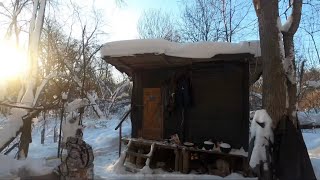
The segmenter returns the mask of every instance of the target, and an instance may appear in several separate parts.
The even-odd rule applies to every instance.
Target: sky
[[[92,20],[86,13],[91,12],[93,2],[96,9],[101,13],[102,27],[103,32],[107,33],[107,36],[99,36],[99,42],[101,44],[112,41],[134,39],[138,39],[139,37],[137,30],[137,23],[141,15],[145,10],[152,9],[160,9],[168,13],[175,15],[179,13],[178,3],[182,0],[123,0],[121,4],[118,2],[122,0],[74,0],[72,1],[59,0],[55,0],[59,6],[56,6],[48,1],[49,3],[46,8],[46,16],[54,16],[59,22],[61,27],[67,36],[70,34],[75,38],[81,38],[81,27],[78,19],[75,18],[72,9],[70,6],[70,2],[75,2],[81,8],[81,20],[83,24],[87,24],[88,26],[93,25]],[[20,34],[20,46],[27,49],[28,43],[28,33],[24,32]],[[20,17],[21,19],[26,20],[30,19],[30,11],[26,11]],[[0,23],[8,21],[8,20],[0,14]],[[6,29],[0,27],[0,32],[1,36],[5,34]],[[9,4],[10,0],[0,0],[6,6]],[[29,27],[24,27],[25,31],[27,31]],[[91,29],[87,27],[89,33]],[[3,7],[0,7],[3,11]]]
[[[102,10],[102,15],[105,17],[106,25],[102,30],[108,33],[107,37],[102,43],[114,41],[136,39],[140,38],[137,31],[137,23],[141,15],[145,10],[152,9],[159,9],[173,15],[177,15],[179,12],[179,0],[126,0],[122,3],[117,3],[116,0],[95,0],[96,7]],[[122,80],[121,73],[115,69],[113,69],[113,74],[117,82]]]
[[[181,1],[185,0],[122,0],[124,3],[116,3],[120,0],[95,0],[95,7],[101,10],[103,18],[106,24],[102,29],[109,34],[104,38],[101,37],[100,43],[106,43],[112,41],[127,40],[134,39],[138,39],[139,37],[137,30],[137,23],[141,15],[145,10],[152,9],[158,9],[177,17],[174,19],[179,19],[179,14],[180,16],[182,10]],[[250,12],[248,16],[243,24],[251,24],[251,26],[244,28],[242,32],[237,35],[233,40],[234,42],[255,40],[259,40],[259,33],[257,28],[256,19],[257,18],[253,7],[251,7]],[[308,55],[308,59],[314,59],[306,63],[314,66],[318,64],[315,57],[315,53],[307,53],[313,51],[313,44],[310,44],[310,37],[305,35],[297,35],[302,32],[300,29],[296,36],[296,47],[297,51],[301,54]],[[309,11],[309,7],[304,5],[304,12]],[[286,20],[283,15],[281,18],[283,24]],[[84,3],[92,2],[87,0],[80,0]],[[240,2],[242,1],[247,2],[247,0],[237,0]],[[319,37],[315,37],[318,43]],[[118,72],[116,76],[119,77]]]
[[[94,2],[95,8],[99,10],[102,16],[105,26],[102,28],[104,32],[108,33],[107,41],[123,40],[128,39],[134,39],[139,38],[136,26],[139,18],[143,11],[150,9],[160,9],[168,13],[175,15],[179,13],[179,2],[183,0],[122,0],[123,3],[119,3],[121,0],[72,0],[81,6],[82,15],[86,15],[84,11],[90,11],[92,6],[92,2]],[[60,23],[64,24],[67,33],[69,29],[66,28],[70,26],[71,16],[72,12],[70,7],[66,6],[62,6],[55,10],[49,5],[47,5],[46,12],[54,16],[59,18]],[[25,32],[22,39],[27,42],[28,36]],[[69,3],[69,1],[57,0],[60,4]],[[1,34],[4,34],[4,30],[0,28]],[[21,16],[23,18],[30,15],[28,14]],[[0,2],[5,2],[10,0],[0,0]],[[79,32],[75,32],[75,34],[81,34],[80,29]],[[3,17],[0,15],[0,22]],[[85,19],[83,16],[80,18]],[[76,29],[74,27],[73,31]]]
[[[117,4],[116,0],[96,0],[96,6],[102,10],[104,14],[103,14],[106,18],[106,22],[107,26],[103,30],[110,34],[109,35],[107,40],[110,41],[120,40],[133,39],[139,38],[136,26],[139,18],[143,11],[150,9],[160,9],[173,15],[176,15],[179,11],[179,0],[156,0],[158,1],[150,0],[125,0],[124,3]]]
[[[105,42],[121,40],[135,39],[139,38],[137,30],[137,23],[141,15],[145,10],[152,9],[157,9],[176,17],[172,19],[179,19],[182,9],[182,1],[189,2],[186,0],[123,0],[123,3],[116,3],[120,0],[95,0],[95,6],[102,11],[107,25],[104,29],[109,35]],[[250,28],[248,33],[241,35],[233,40],[238,41],[257,40],[259,35],[258,36],[258,31],[255,30],[253,34]],[[244,20],[249,22],[242,22],[245,24],[249,24],[252,20],[256,18],[253,7],[251,7],[249,16]],[[239,2],[243,1],[245,2],[248,0],[239,0]],[[85,2],[89,1],[81,0]]]
[[[94,2],[95,6],[101,12],[101,19],[104,23],[101,29],[108,35],[106,36],[99,36],[99,43],[103,44],[107,42],[121,40],[135,39],[139,38],[137,30],[137,23],[141,15],[145,10],[152,9],[159,9],[174,16],[178,19],[181,11],[181,1],[191,2],[191,0],[119,0],[71,0],[82,5],[81,14],[82,12],[81,20],[85,21],[84,19],[90,20],[86,13],[91,10],[92,2]],[[75,27],[70,31],[70,24],[78,21],[78,19],[71,20],[72,8],[68,7],[64,7],[58,10],[54,10],[49,5],[45,12],[49,12],[59,20],[59,23],[62,23],[62,27],[67,36],[71,32],[77,39],[81,37],[81,29],[79,26]],[[240,41],[255,40],[259,39],[259,35],[257,29],[253,30],[249,27],[244,30],[241,35],[238,35],[234,41]],[[296,46],[299,51],[309,52],[309,47],[313,47],[312,41],[310,41],[310,36],[303,34],[305,35],[296,36],[297,44],[300,44],[300,47]],[[250,21],[257,18],[253,9],[251,6]],[[27,42],[28,38],[28,33],[22,33],[21,39],[23,39]],[[304,12],[310,11],[310,7],[306,5],[302,7]],[[54,0],[63,3],[68,3],[71,1],[59,0]],[[309,59],[314,58],[314,53],[309,53],[310,55]],[[318,43],[320,40],[320,36],[316,36],[315,38]],[[28,19],[29,13],[26,17],[24,14],[21,18]],[[0,26],[0,34],[4,34],[3,30]],[[242,1],[246,2],[249,0],[238,0],[237,3]],[[27,46],[27,43],[20,43],[25,47]],[[5,2],[11,0],[0,0],[0,2]],[[4,17],[0,15],[0,23]],[[297,35],[302,32],[300,28]],[[286,19],[282,19],[283,23]],[[301,44],[305,45],[301,48]],[[116,3],[120,1],[123,3]]]
[[[118,0],[96,0],[95,2],[98,8],[102,8],[101,9],[106,20],[107,25],[103,30],[109,34],[105,42],[121,40],[135,39],[139,38],[137,30],[137,23],[140,16],[145,10],[152,9],[161,9],[161,10],[179,18],[179,15],[181,11],[181,0],[123,0],[124,2],[120,6],[115,2]],[[318,64],[316,58],[314,51],[314,45],[309,36],[301,29],[299,29],[295,37],[297,51],[301,54],[305,54],[308,59],[314,59],[310,61],[312,66]],[[247,32],[237,36],[233,41],[238,41],[259,40],[259,34],[257,29],[252,30],[252,26],[242,32]],[[256,19],[256,15],[252,6],[249,15],[248,22],[242,22],[245,24],[252,21],[252,20]],[[310,14],[311,10],[310,6],[304,5],[303,8],[303,15]],[[286,5],[279,4],[280,8],[280,12],[283,12]],[[285,17],[282,13],[281,20],[283,24],[286,20]],[[316,42],[320,42],[320,36],[315,35]],[[310,17],[306,16],[302,18],[306,20]],[[254,24],[255,28],[257,28],[257,24]],[[248,1],[246,0],[237,0],[240,1]],[[304,24],[301,22],[301,26]]]

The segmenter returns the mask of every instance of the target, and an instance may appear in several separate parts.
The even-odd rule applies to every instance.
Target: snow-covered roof
[[[252,54],[256,57],[261,55],[260,49],[260,45],[259,41],[253,41],[236,43],[220,42],[208,42],[186,43],[180,43],[170,42],[166,40],[162,39],[138,39],[134,40],[129,40],[110,42],[103,45],[101,52],[102,57],[116,57],[131,56],[139,54],[147,54],[151,53],[156,54],[164,54],[168,56],[188,58],[211,58],[218,54],[238,54],[247,53]]]
[[[102,58],[117,68],[121,72],[125,72],[130,76],[134,70],[138,70],[157,69],[173,67],[189,66],[196,63],[216,61],[221,60],[236,61],[249,60],[249,63],[254,65],[250,67],[255,67],[262,64],[260,58],[260,45],[259,41],[243,42],[238,43],[218,42],[208,42],[186,43],[180,43],[172,42],[162,39],[139,39],[135,40],[128,40],[111,42],[104,44],[100,51]],[[257,57],[259,58],[252,58]]]

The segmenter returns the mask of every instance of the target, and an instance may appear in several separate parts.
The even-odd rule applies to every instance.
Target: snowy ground
[[[320,180],[320,129],[316,129],[312,130],[304,130],[303,136],[307,147],[308,149],[309,155],[311,159],[315,174],[318,180],[319,178]]]
[[[298,112],[298,117],[301,125],[309,125],[307,124],[314,125],[320,125],[320,111],[319,113],[313,112]]]
[[[94,166],[95,176],[97,179],[102,178],[109,178],[112,174],[112,170],[111,165],[115,162],[118,157],[118,153],[119,131],[114,129],[118,125],[121,115],[119,116],[115,116],[111,119],[107,120],[96,120],[88,119],[84,120],[85,129],[84,130],[84,140],[92,146],[94,153],[95,158],[94,162]],[[33,141],[30,146],[30,157],[35,158],[49,157],[50,161],[55,167],[57,160],[57,143],[53,143],[53,128],[54,124],[52,122],[48,127],[45,144],[41,146],[40,140],[40,136],[41,128],[35,128],[33,135]],[[131,124],[130,120],[126,120],[122,126],[122,136],[129,136],[131,131]]]
[[[93,147],[94,151],[95,159],[94,163],[95,167],[95,179],[174,179],[221,179],[221,177],[206,175],[187,175],[176,173],[166,173],[157,169],[155,174],[133,174],[121,171],[121,174],[116,173],[114,164],[115,164],[118,158],[118,131],[114,130],[118,123],[122,114],[118,116],[114,116],[112,119],[106,120],[99,120],[87,119],[84,121],[86,126],[84,133],[85,140]],[[51,123],[47,123],[45,144],[43,146],[40,142],[41,127],[43,122],[41,121],[34,126],[33,133],[33,141],[30,145],[29,158],[23,161],[11,160],[15,153],[12,153],[8,156],[0,155],[0,179],[4,179],[4,177],[10,177],[10,179],[22,172],[27,172],[31,175],[41,175],[46,174],[52,170],[59,163],[59,159],[56,158],[57,154],[57,143],[53,143],[53,135],[54,119],[49,122]],[[303,134],[317,178],[320,179],[320,129],[313,130],[304,130]],[[131,127],[131,122],[128,120],[123,123],[123,135],[128,136],[130,135]],[[239,179],[242,177],[238,174],[231,174],[227,179]]]

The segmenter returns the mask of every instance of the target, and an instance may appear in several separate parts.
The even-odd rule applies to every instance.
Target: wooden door
[[[162,138],[163,126],[163,116],[161,98],[161,89],[159,88],[144,88],[143,91],[144,111],[143,109],[143,127],[142,131],[143,135],[143,138],[147,139],[151,139],[158,140]]]

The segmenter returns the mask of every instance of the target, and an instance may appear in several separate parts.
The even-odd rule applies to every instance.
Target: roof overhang
[[[262,61],[260,57],[260,49],[259,42],[256,41],[252,42],[232,43],[218,42],[182,43],[175,43],[163,40],[155,39],[142,39],[138,40],[131,40],[111,42],[104,45],[101,51],[102,58],[108,63],[116,67],[120,72],[124,72],[130,76],[136,71],[169,68],[173,68],[187,66],[192,66],[192,64],[204,62],[225,61],[248,61],[250,65],[250,72],[254,71],[255,77],[259,77],[262,72]],[[255,78],[250,77],[250,81]]]

